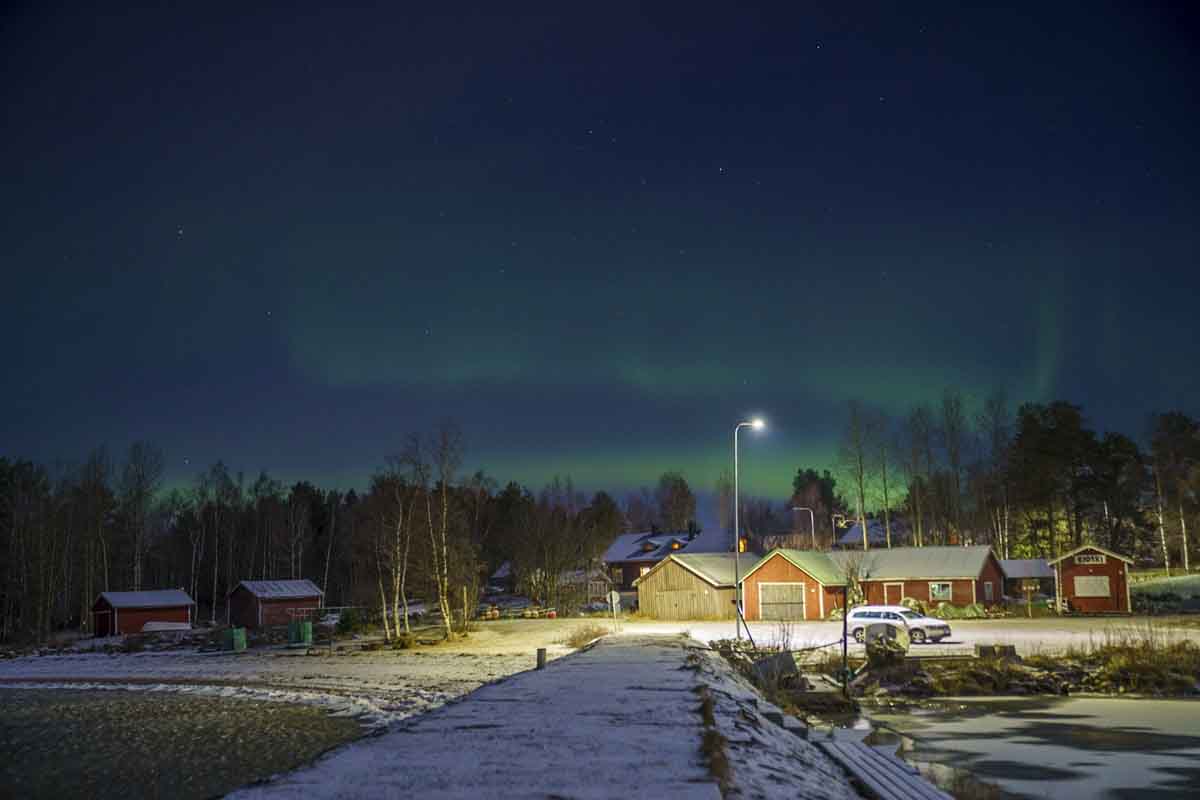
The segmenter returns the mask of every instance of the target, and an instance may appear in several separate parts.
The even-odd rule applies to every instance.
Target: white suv
[[[863,642],[865,638],[865,627],[871,624],[886,624],[906,629],[912,643],[937,642],[952,635],[949,624],[942,620],[924,616],[904,606],[894,605],[866,605],[852,609],[847,620],[847,629],[857,642]]]

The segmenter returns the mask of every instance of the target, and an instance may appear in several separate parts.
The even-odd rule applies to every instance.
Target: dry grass
[[[608,627],[593,623],[577,626],[561,643],[573,648],[580,648],[598,638],[608,635],[610,631]]]
[[[1105,630],[1102,639],[1093,638],[1086,647],[1073,647],[1057,655],[1033,654],[1024,659],[1028,665],[1043,669],[1052,670],[1074,662],[1090,671],[1094,671],[1099,679],[1110,684],[1119,691],[1186,693],[1200,680],[1200,648],[1194,640],[1180,636],[1149,620],[1145,625]]]
[[[732,777],[732,770],[726,750],[728,742],[717,729],[715,715],[715,704],[707,686],[699,686],[696,691],[701,700],[699,710],[704,728],[701,743],[701,753],[709,769],[709,773],[718,783],[723,795],[727,793],[731,785]]]

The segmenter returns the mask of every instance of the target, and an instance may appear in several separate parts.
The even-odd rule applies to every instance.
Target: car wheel
[[[921,643],[925,642],[926,638],[925,632],[920,629],[914,629],[909,631],[910,638],[913,643]]]
[[[855,641],[859,643],[863,643],[865,639],[864,629],[858,628],[853,631],[852,634]]]

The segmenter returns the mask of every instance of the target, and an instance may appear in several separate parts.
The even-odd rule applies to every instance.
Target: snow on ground
[[[734,671],[721,656],[709,650],[695,649],[700,666],[700,681],[707,686],[714,700],[714,714],[719,732],[727,739],[726,751],[733,770],[732,788],[743,797],[760,797],[827,798],[831,800],[847,800],[860,797],[850,786],[842,770],[812,744],[765,718],[764,712],[783,713],[778,708],[766,702],[748,682]]]
[[[836,766],[808,742],[766,720],[757,709],[761,700],[718,656],[681,637],[641,636],[628,634],[603,640],[585,651],[551,663],[545,670],[522,673],[485,687],[459,701],[409,721],[387,734],[347,745],[308,767],[229,795],[240,800],[272,798],[332,799],[357,797],[504,798],[516,796],[602,798],[626,796],[715,800],[722,795],[700,752],[703,724],[696,689],[705,684],[713,692],[718,729],[727,738],[733,763],[732,793],[745,797],[857,798]]]
[[[332,713],[355,715],[368,728],[380,728],[435,707],[471,691],[488,682],[535,666],[537,647],[546,647],[551,660],[572,650],[559,642],[579,624],[555,625],[531,619],[482,629],[464,641],[410,650],[340,651],[333,656],[323,649],[256,648],[239,653],[199,651],[195,649],[114,653],[80,651],[0,660],[0,686],[138,689],[238,696],[322,706]]]

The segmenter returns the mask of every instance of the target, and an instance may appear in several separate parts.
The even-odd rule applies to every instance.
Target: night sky
[[[705,490],[728,461],[732,424],[757,412],[769,419],[765,435],[743,434],[742,468],[748,490],[783,500],[797,466],[828,467],[850,397],[899,415],[955,386],[976,401],[999,387],[1015,402],[1062,398],[1082,404],[1093,426],[1142,436],[1150,411],[1200,411],[1200,257],[1197,18],[1135,4],[1034,4],[1019,13],[963,11],[954,4],[783,4],[752,12],[737,4],[563,4],[485,3],[484,9],[392,2],[364,12],[288,8],[249,12],[239,4],[189,4],[186,11],[96,14],[39,5],[5,16],[0,47],[3,102],[0,456],[76,460],[104,442],[118,455],[133,439],[150,438],[166,450],[170,480],[184,481],[218,458],[236,469],[359,487],[409,433],[454,418],[467,436],[467,466],[537,487],[558,473],[585,487],[624,491],[675,468]]]

